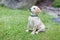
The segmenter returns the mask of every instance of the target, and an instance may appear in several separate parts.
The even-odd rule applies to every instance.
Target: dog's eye
[[[34,9],[35,9],[35,8],[34,7]]]

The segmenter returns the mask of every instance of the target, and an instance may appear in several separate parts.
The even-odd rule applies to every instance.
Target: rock
[[[56,18],[51,19],[54,21],[58,24],[60,24],[60,17]]]
[[[2,0],[1,3],[5,5],[7,7],[15,9],[20,8],[27,8],[35,4],[37,0]]]
[[[0,0],[0,4],[2,4],[2,0]]]
[[[43,8],[42,9],[43,11],[49,15],[50,15],[56,18],[59,17],[60,12],[60,8],[57,8],[46,6]]]

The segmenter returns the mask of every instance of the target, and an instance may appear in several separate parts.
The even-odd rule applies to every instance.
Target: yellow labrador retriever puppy
[[[39,7],[35,6],[33,6],[29,9],[31,13],[31,14],[28,19],[28,23],[26,32],[29,32],[31,26],[32,27],[33,27],[32,33],[30,34],[35,34],[36,33],[37,34],[41,31],[45,31],[45,26],[42,22],[38,17],[38,15],[41,11]]]

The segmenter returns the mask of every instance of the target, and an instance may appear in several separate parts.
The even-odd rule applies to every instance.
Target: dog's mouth
[[[31,9],[28,10],[32,13]]]
[[[31,11],[31,9],[28,10]]]
[[[28,10],[32,13],[33,13],[31,10],[31,9]]]

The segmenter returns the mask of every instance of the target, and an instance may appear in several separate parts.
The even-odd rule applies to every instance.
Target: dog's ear
[[[41,12],[40,8],[37,8],[36,13],[40,13]]]

